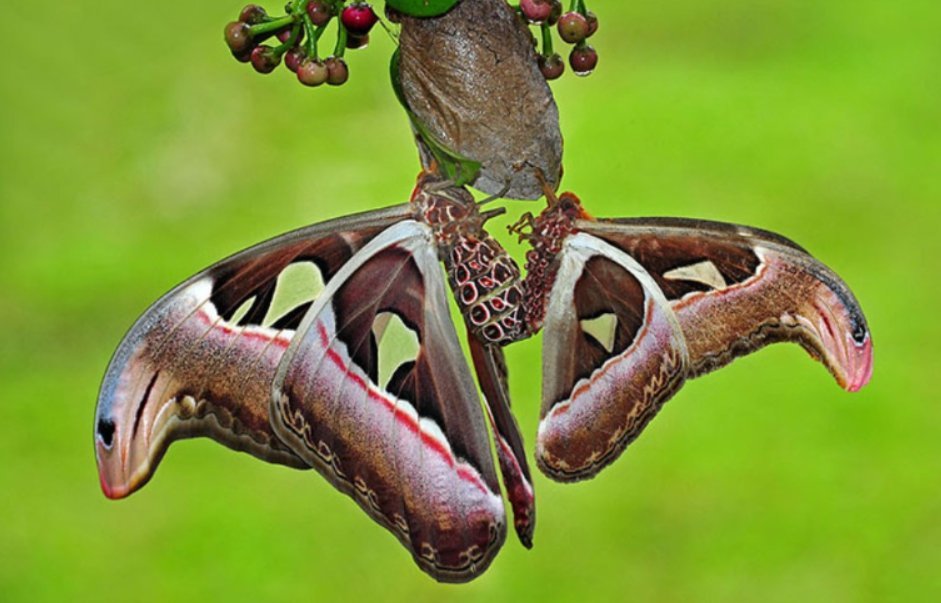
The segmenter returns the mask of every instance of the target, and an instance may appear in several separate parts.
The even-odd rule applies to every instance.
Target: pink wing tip
[[[872,342],[871,338],[868,334],[863,344],[859,345],[854,345],[850,353],[851,359],[851,365],[847,382],[844,387],[849,392],[857,392],[870,382],[873,371],[873,361]]]

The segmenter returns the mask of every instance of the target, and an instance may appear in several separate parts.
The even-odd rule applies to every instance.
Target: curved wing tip
[[[523,546],[527,549],[533,549],[533,539],[535,527],[535,523],[534,519],[530,517],[523,522],[516,523],[515,527],[518,538]]]
[[[871,337],[867,334],[865,341],[861,346],[856,346],[855,352],[852,356],[852,365],[847,372],[850,377],[845,383],[841,384],[845,390],[852,393],[860,390],[870,382],[873,372],[873,349]]]

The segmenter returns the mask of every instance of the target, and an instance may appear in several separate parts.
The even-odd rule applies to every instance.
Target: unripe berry
[[[547,57],[541,54],[538,59],[540,69],[546,80],[554,80],[559,78],[564,73],[565,65],[561,57],[557,52]]]
[[[300,65],[306,57],[306,53],[299,47],[294,47],[287,51],[284,57],[284,64],[289,70],[296,73]]]
[[[326,66],[320,61],[307,58],[301,63],[296,72],[298,80],[304,85],[314,87],[319,86],[326,82],[328,77],[328,71]]]
[[[558,22],[558,33],[563,40],[571,44],[576,44],[581,42],[587,37],[589,30],[589,25],[587,20],[584,16],[577,12],[569,12],[561,16]]]
[[[226,43],[232,52],[240,54],[250,50],[254,46],[249,24],[239,21],[228,23],[224,29]]]
[[[595,69],[598,59],[598,55],[594,48],[586,44],[574,48],[571,53],[569,59],[570,64],[576,75],[585,76],[589,74]]]
[[[369,42],[369,35],[356,35],[350,34],[347,38],[346,48],[351,49],[361,49],[367,47]]]
[[[341,14],[341,21],[351,35],[366,36],[379,19],[370,5],[364,2],[357,2],[344,8]]]
[[[320,0],[311,0],[306,6],[306,11],[311,21],[315,26],[319,27],[327,24],[334,15],[333,10],[333,5],[327,2]]]
[[[255,48],[251,54],[251,62],[254,69],[258,72],[264,74],[270,73],[280,64],[281,58],[272,47],[266,45],[262,45]]]
[[[520,0],[520,9],[524,17],[531,22],[536,23],[546,22],[549,18],[553,10],[553,6],[551,0]]]
[[[349,74],[348,66],[342,58],[338,57],[328,57],[324,63],[328,71],[327,82],[329,85],[336,86],[342,85],[348,80]]]
[[[269,18],[264,8],[255,4],[249,4],[242,9],[239,16],[239,21],[243,22],[249,25],[256,25],[264,22]]]

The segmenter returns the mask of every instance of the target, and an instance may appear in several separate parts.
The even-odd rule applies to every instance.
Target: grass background
[[[317,476],[269,466],[204,440],[175,444],[152,483],[128,500],[110,503],[99,492],[92,446],[92,415],[99,381],[113,349],[138,313],[176,282],[225,255],[298,225],[406,200],[417,166],[405,121],[387,84],[386,63],[393,44],[378,33],[371,48],[351,55],[352,81],[341,89],[304,90],[282,71],[264,79],[228,58],[219,33],[240,7],[233,0],[57,3],[49,6],[2,0],[7,58],[0,71],[0,316],[0,601],[352,600],[411,601],[587,600],[676,601],[941,601],[941,407],[937,391],[941,165],[939,7],[932,2],[864,0],[667,0],[658,3],[598,1],[600,70],[588,79],[565,78],[556,85],[566,143],[566,181],[598,216],[674,215],[732,221],[775,230],[795,239],[839,272],[853,286],[870,320],[876,347],[875,380],[861,394],[846,395],[797,346],[776,346],[687,385],[620,460],[592,482],[563,487],[536,475],[540,517],[534,550],[526,551],[511,537],[489,572],[468,586],[440,586],[423,576],[396,541]],[[538,419],[539,339],[509,349],[515,410],[530,446]],[[511,202],[506,223],[535,205]]]

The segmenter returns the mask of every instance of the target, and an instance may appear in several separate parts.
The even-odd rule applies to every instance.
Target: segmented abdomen
[[[446,265],[450,284],[469,328],[481,340],[490,343],[505,345],[528,336],[522,316],[522,296],[520,271],[518,266],[497,241],[488,235],[482,237],[462,237],[451,247]]]

